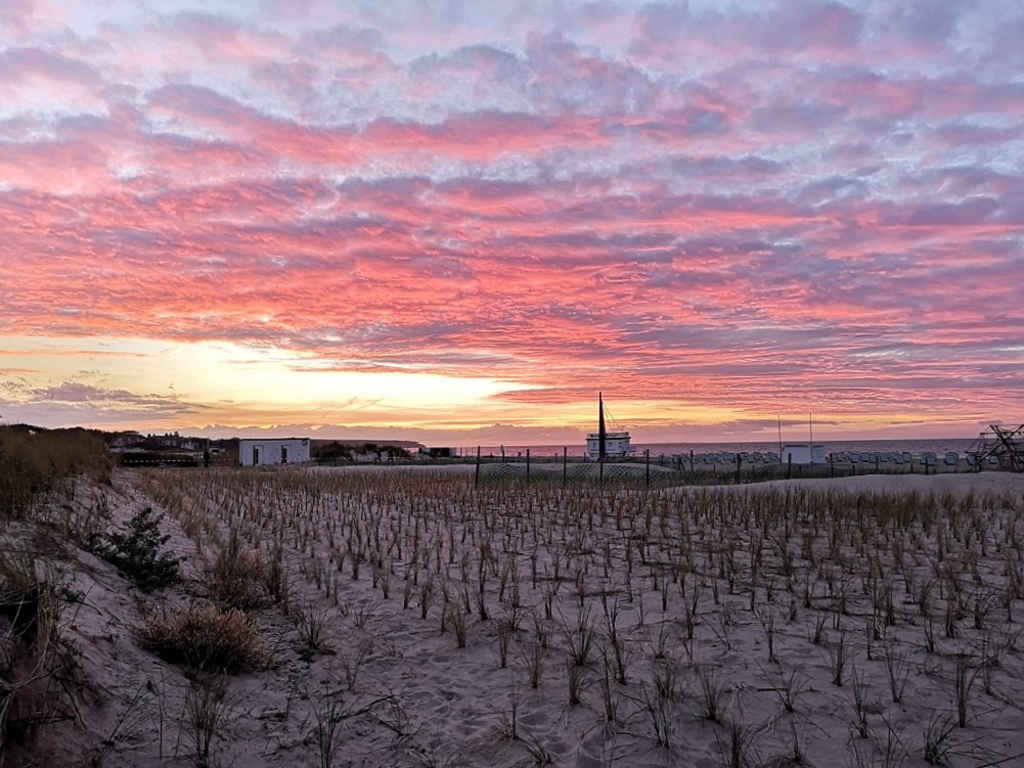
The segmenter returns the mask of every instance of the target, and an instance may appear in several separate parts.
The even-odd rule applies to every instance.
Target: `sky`
[[[427,2],[280,0],[185,2],[0,0],[0,421],[207,434],[300,434],[489,444],[575,441],[596,422],[596,394],[602,390],[616,423],[640,442],[774,439],[778,416],[795,426],[813,412],[821,438],[970,437],[991,421],[1024,422],[1024,7],[1018,0],[786,0],[782,2]]]

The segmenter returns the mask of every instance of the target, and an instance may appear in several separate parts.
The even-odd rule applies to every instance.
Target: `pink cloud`
[[[764,408],[784,407],[794,386],[809,402],[851,417],[906,412],[916,395],[960,417],[1015,408],[1021,394],[1024,179],[1018,160],[1024,98],[1010,51],[1000,58],[978,9],[957,4],[852,7],[843,3],[802,0],[759,11],[652,4],[637,10],[611,3],[508,17],[453,5],[444,20],[414,9],[391,14],[313,4],[301,19],[265,4],[247,18],[194,10],[146,21],[102,10],[60,15],[23,3],[0,12],[12,44],[0,52],[0,217],[0,334],[42,337],[106,336],[228,342],[301,354],[291,370],[425,371],[526,383],[535,389],[503,393],[493,400],[525,420],[530,406],[588,401],[595,381],[613,396],[753,413],[728,429],[753,428]],[[130,402],[145,393],[114,392],[108,407],[122,415],[152,406],[177,419],[176,403]],[[37,376],[14,355],[7,375]],[[80,398],[60,406],[75,415],[98,398]]]

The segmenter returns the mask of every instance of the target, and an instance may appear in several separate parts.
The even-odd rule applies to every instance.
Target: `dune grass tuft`
[[[139,633],[141,645],[167,661],[186,665],[203,671],[233,674],[248,669],[264,668],[268,660],[268,655],[257,630],[246,613],[237,609],[221,610],[209,603],[195,602],[179,608],[152,613],[146,619]]]

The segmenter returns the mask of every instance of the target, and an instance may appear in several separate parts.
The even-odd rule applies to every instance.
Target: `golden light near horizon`
[[[486,401],[499,393],[528,390],[530,385],[483,377],[462,377],[412,371],[382,371],[335,370],[321,359],[274,347],[246,347],[224,342],[182,342],[136,338],[89,337],[73,339],[0,338],[0,351],[8,358],[16,356],[33,369],[20,377],[33,380],[34,389],[48,389],[72,376],[106,390],[154,395],[185,404],[205,404],[195,418],[212,420],[206,423],[264,426],[268,415],[277,414],[276,422],[289,422],[289,416],[320,421],[372,413],[387,414],[389,423],[411,426],[427,423],[444,427],[457,409],[487,408]],[[395,414],[416,414],[404,420]],[[494,403],[494,412],[501,412],[500,403]]]
[[[544,386],[481,376],[470,377],[404,369],[387,362],[385,370],[375,372],[372,361],[360,360],[363,370],[343,370],[345,363],[270,345],[256,346],[220,341],[179,341],[138,337],[88,336],[74,338],[21,336],[0,338],[0,366],[14,358],[27,368],[9,380],[22,382],[20,387],[7,384],[8,403],[32,402],[45,409],[47,398],[64,403],[71,413],[83,415],[80,424],[104,428],[209,429],[225,434],[236,428],[278,429],[295,428],[329,436],[339,423],[375,429],[422,431],[452,439],[488,427],[487,442],[500,442],[502,424],[514,440],[573,441],[596,426],[596,404],[589,394],[546,400]],[[655,442],[670,441],[681,423],[698,439],[709,434],[771,441],[776,437],[776,412],[714,404],[688,405],[675,400],[622,397],[608,403],[608,419]],[[860,416],[823,410],[817,413],[819,435],[844,435],[838,424],[855,433],[883,432],[894,424],[918,425],[933,417],[926,411],[898,411]],[[803,416],[785,411],[785,435],[804,438]],[[81,389],[60,387],[72,378],[85,386]],[[723,434],[723,425],[737,425]]]

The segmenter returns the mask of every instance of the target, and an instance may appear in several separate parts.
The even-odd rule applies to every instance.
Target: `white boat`
[[[631,437],[628,431],[609,432],[606,430],[602,395],[599,392],[599,432],[587,434],[587,456],[592,460],[601,460],[609,458],[620,458],[630,456],[632,450],[630,444]]]

